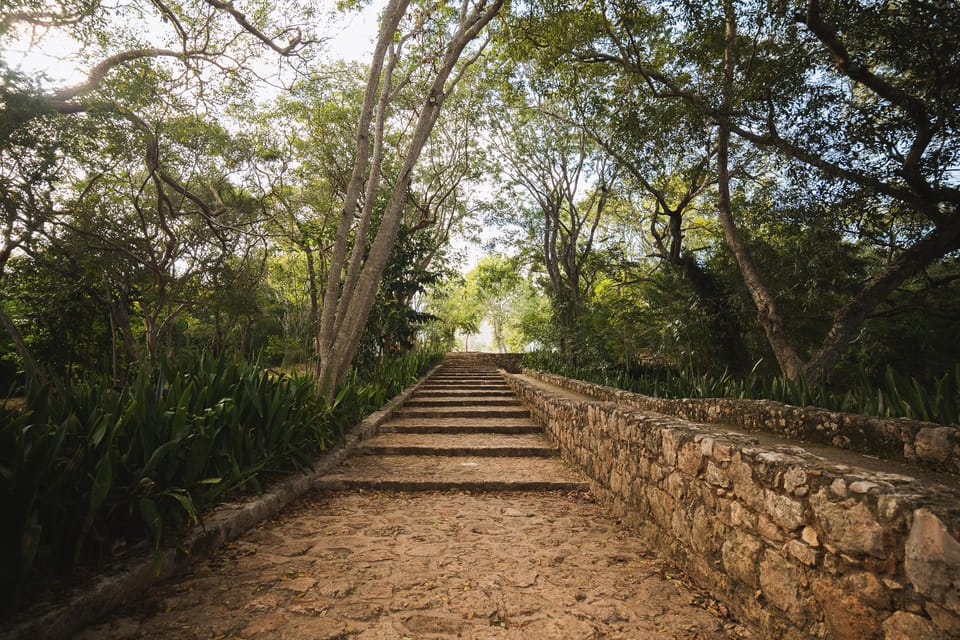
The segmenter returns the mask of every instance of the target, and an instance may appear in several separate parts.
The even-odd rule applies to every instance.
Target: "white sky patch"
[[[7,34],[0,55],[8,66],[38,80],[42,88],[56,88],[74,85],[84,81],[90,66],[81,61],[82,44],[59,29],[21,28],[18,33]],[[383,0],[377,0],[368,4],[358,12],[339,14],[333,11],[333,1],[329,2],[329,11],[316,13],[327,17],[328,23],[317,25],[317,31],[328,38],[324,45],[324,58],[368,62],[372,56]],[[147,30],[159,32],[162,28],[158,18],[156,28]],[[273,53],[264,53],[265,58],[269,58]],[[272,62],[264,60],[266,66]]]
[[[80,42],[67,37],[52,38],[48,35],[40,39],[41,34],[30,30],[23,33],[0,51],[0,55],[9,66],[22,72],[27,75],[41,80],[41,86],[63,86],[75,84],[83,81],[86,73],[77,62],[81,48]]]
[[[350,60],[360,62],[368,62],[372,57],[379,21],[379,16],[383,7],[383,1],[376,1],[371,3],[359,12],[346,16],[343,21],[343,25],[332,29],[332,37],[327,43],[327,48],[331,57],[344,60]]]

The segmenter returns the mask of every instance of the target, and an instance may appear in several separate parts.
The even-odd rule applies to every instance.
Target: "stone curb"
[[[195,529],[178,549],[164,549],[157,564],[152,557],[134,559],[116,574],[98,577],[77,588],[65,604],[20,622],[0,634],[0,640],[56,640],[69,638],[76,631],[95,621],[160,581],[173,575],[183,568],[206,557],[225,543],[235,539],[258,523],[276,514],[284,507],[313,489],[325,487],[322,478],[356,450],[361,442],[376,434],[381,423],[390,419],[398,408],[442,365],[438,364],[413,384],[388,401],[383,407],[349,429],[340,443],[317,458],[313,471],[296,475],[274,485],[263,494],[242,502],[220,505],[204,518],[204,527]]]

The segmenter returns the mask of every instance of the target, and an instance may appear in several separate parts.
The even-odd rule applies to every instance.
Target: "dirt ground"
[[[582,493],[399,493],[339,492],[313,495],[297,502],[187,572],[148,591],[141,600],[77,636],[81,640],[145,638],[372,640],[416,640],[436,638],[625,639],[694,639],[749,638],[749,633],[728,617],[723,606],[697,590]]]

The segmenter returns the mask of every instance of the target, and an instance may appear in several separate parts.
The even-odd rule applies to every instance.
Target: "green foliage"
[[[353,362],[354,366],[361,370],[373,369],[387,357],[394,357],[409,350],[416,344],[418,330],[433,317],[415,308],[412,303],[415,297],[440,278],[440,274],[429,266],[429,260],[423,260],[433,248],[431,239],[424,235],[410,232],[406,229],[401,229],[396,244],[382,275],[379,289],[359,348]]]
[[[335,402],[329,405],[316,394],[313,378],[277,374],[252,364],[207,356],[198,357],[189,368],[140,376],[118,389],[107,383],[86,380],[55,382],[28,398],[24,409],[0,408],[0,498],[7,509],[1,533],[0,584],[16,593],[3,593],[4,598],[20,595],[37,575],[63,572],[78,564],[105,559],[119,546],[148,538],[155,549],[174,540],[184,524],[199,522],[203,510],[233,491],[260,491],[270,475],[311,467],[314,455],[330,446],[346,427],[378,407],[440,359],[438,354],[418,353],[389,362],[367,375],[356,375],[339,390]]]
[[[649,363],[628,369],[597,364],[572,367],[560,354],[541,351],[525,354],[523,362],[524,367],[548,372],[645,395],[669,398],[708,398],[712,397],[773,400],[796,406],[814,406],[837,411],[884,417],[904,417],[945,424],[960,424],[960,365],[941,376],[924,381],[901,375],[888,366],[882,384],[873,384],[865,374],[855,383],[843,389],[822,385],[813,388],[802,381],[793,381],[781,376],[760,376],[760,361],[746,377],[736,378],[725,372],[720,374],[700,372],[694,369],[677,369],[660,364]]]

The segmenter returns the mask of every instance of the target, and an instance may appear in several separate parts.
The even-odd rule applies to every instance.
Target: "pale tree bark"
[[[465,1],[461,3],[458,23],[437,63],[436,72],[406,146],[397,180],[390,188],[390,197],[368,252],[363,256],[372,219],[373,196],[379,187],[382,152],[382,127],[392,92],[391,72],[403,40],[394,38],[410,0],[391,0],[384,11],[358,123],[355,167],[348,188],[332,251],[323,301],[318,338],[317,382],[330,398],[345,376],[358,346],[377,292],[382,273],[395,243],[413,174],[418,158],[436,122],[441,107],[463,73],[456,70],[466,47],[499,12],[504,0],[482,0],[472,3]],[[365,195],[359,219],[355,220],[361,192]],[[348,263],[347,250],[351,237],[355,247]],[[477,59],[478,54],[464,62],[468,65]],[[369,155],[372,135],[373,156]]]

